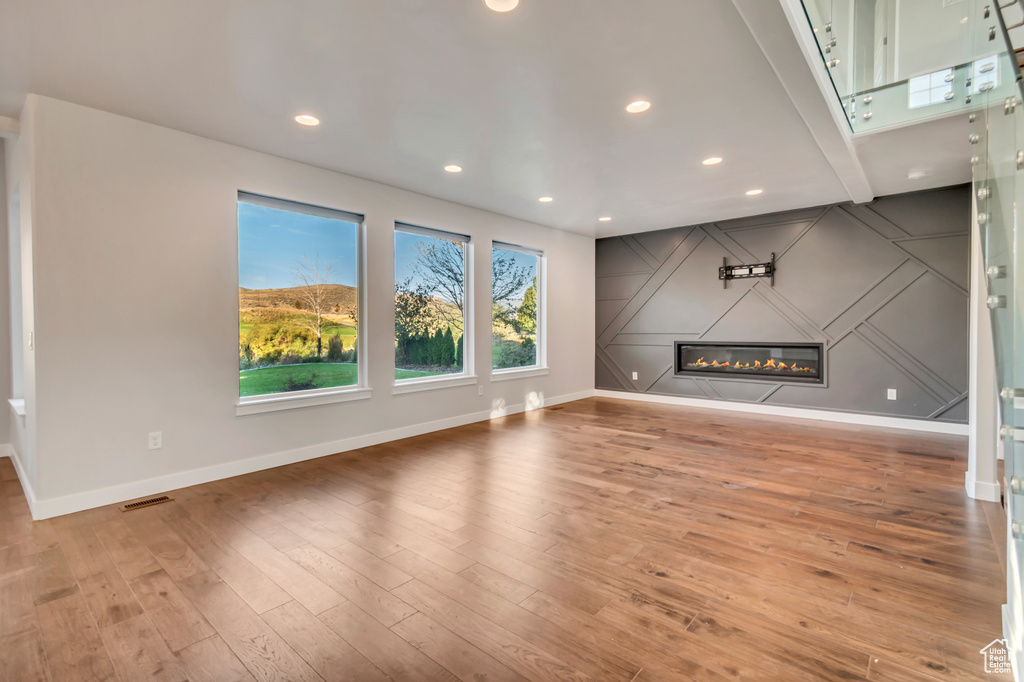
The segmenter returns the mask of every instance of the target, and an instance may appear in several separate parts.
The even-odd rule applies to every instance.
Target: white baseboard
[[[881,416],[769,405],[761,403],[747,403],[718,400],[597,389],[594,394],[599,397],[622,399],[646,402],[768,415],[828,421],[839,423],[966,436],[968,435],[968,425],[924,420]]]
[[[540,400],[535,404],[522,403],[389,430],[221,464],[64,496],[37,500],[25,484],[26,479],[22,477],[33,518],[40,520],[137,498],[298,462],[473,423],[591,397],[595,391],[589,390]]]
[[[995,482],[989,482],[979,481],[974,478],[972,471],[968,470],[965,474],[965,488],[971,498],[991,502],[999,502],[1001,498],[1001,488],[999,484]]]

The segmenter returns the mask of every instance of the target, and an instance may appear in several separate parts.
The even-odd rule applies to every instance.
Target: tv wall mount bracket
[[[742,279],[758,277],[765,277],[770,278],[770,285],[774,287],[775,272],[776,268],[775,261],[776,257],[774,252],[772,252],[770,261],[762,263],[735,265],[728,265],[727,261],[727,257],[723,257],[723,265],[719,269],[719,279],[723,281],[723,288],[727,288],[728,281],[734,279]]]

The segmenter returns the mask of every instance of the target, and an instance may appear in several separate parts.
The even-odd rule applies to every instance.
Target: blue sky
[[[395,231],[395,271],[396,283],[403,282],[408,276],[413,276],[413,287],[420,283],[420,278],[414,276],[413,269],[419,244],[428,244],[435,240],[430,237],[403,232]]]
[[[314,258],[318,252],[321,263],[333,264],[332,283],[357,286],[357,225],[347,222],[240,202],[238,206],[239,252],[239,286],[251,289],[284,288],[297,286],[293,275],[296,262],[304,256]],[[417,252],[417,245],[429,243],[434,238],[425,236],[395,231],[395,263],[396,281],[402,281],[411,274]],[[503,255],[512,257],[518,265],[528,268],[529,275],[526,284],[515,298],[520,299],[536,273],[537,257],[518,252],[495,249]]]
[[[239,252],[239,286],[252,289],[283,288],[297,286],[293,274],[296,262],[304,256],[313,259],[319,253],[320,265],[329,264],[333,265],[331,283],[357,286],[357,243],[358,227],[353,223],[239,202],[238,206]]]

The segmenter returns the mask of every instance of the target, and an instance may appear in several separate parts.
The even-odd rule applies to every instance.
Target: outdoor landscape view
[[[459,236],[399,226],[395,234],[395,366],[397,371],[414,372],[416,376],[432,376],[464,372],[465,273],[466,241]]]
[[[459,236],[416,228],[398,227],[395,240],[395,263],[396,281],[395,308],[396,368],[427,377],[464,372],[464,350],[466,240]],[[537,301],[537,256],[495,247],[492,251],[492,320],[493,368],[498,369],[536,365]]]
[[[493,346],[492,363],[493,369],[504,369],[537,365],[537,345],[539,302],[538,280],[539,266],[539,256],[521,251],[500,248],[495,246],[492,251],[492,340]]]
[[[358,225],[343,219],[303,213],[301,205],[289,210],[240,199],[238,206],[239,247],[239,394],[243,397],[356,385],[358,324]],[[406,231],[399,227],[395,237],[395,380],[462,373],[466,364],[464,347],[466,243],[461,237],[417,229]],[[492,322],[493,366],[496,370],[537,364],[538,256],[495,247],[492,253]]]
[[[352,385],[358,382],[357,366],[358,280],[357,261],[358,227],[355,223],[316,215],[265,206],[240,200],[238,206],[239,244],[239,393],[241,397]]]

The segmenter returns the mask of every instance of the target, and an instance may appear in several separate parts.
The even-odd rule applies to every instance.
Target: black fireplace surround
[[[675,375],[680,376],[726,377],[820,384],[825,381],[823,343],[758,343],[688,342],[676,341],[675,346]]]

